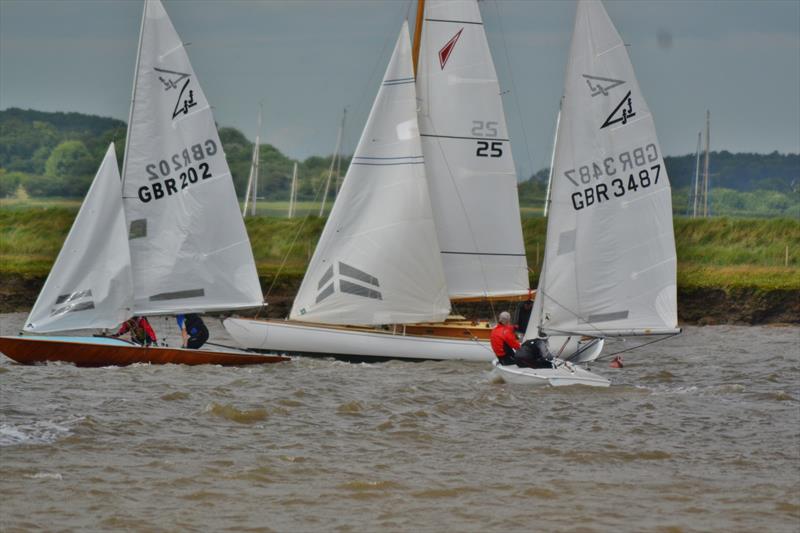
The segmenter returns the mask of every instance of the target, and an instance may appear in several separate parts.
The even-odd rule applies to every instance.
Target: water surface
[[[613,379],[611,389],[537,389],[494,382],[485,364],[450,362],[359,364],[303,358],[276,365],[236,368],[138,365],[124,368],[79,369],[65,364],[25,367],[0,358],[0,531],[101,529],[215,531],[520,531],[543,530],[582,531],[799,531],[800,517],[800,327],[707,327],[687,329],[684,335],[625,355],[626,368],[617,371],[599,363],[591,369]],[[25,314],[0,314],[0,333],[16,334]],[[153,322],[160,338],[166,330],[173,343],[179,338],[173,322]],[[218,323],[212,323],[212,341],[232,344]],[[609,343],[608,352],[629,346]]]

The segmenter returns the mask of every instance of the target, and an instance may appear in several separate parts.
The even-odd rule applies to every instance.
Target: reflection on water
[[[126,368],[78,369],[66,364],[24,368],[2,357],[0,368],[0,485],[3,496],[0,529],[238,530],[256,528],[279,531],[381,530],[424,531],[636,530],[656,529],[797,531],[800,520],[800,329],[769,327],[690,327],[683,336],[627,354],[622,371],[597,363],[592,370],[612,378],[613,387],[603,390],[580,388],[537,389],[491,382],[488,365],[456,362],[353,364],[317,359],[297,359],[284,364],[237,368],[134,365]],[[25,317],[21,314],[0,315],[0,333],[15,334]],[[231,343],[217,323],[211,324],[213,342]],[[178,341],[173,323],[154,324]]]

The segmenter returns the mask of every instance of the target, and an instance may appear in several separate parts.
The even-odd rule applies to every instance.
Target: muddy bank
[[[800,323],[800,290],[764,290],[752,288],[678,288],[679,320],[686,324],[708,325],[721,324],[751,324]],[[46,277],[15,275],[4,275],[0,281],[0,313],[28,311],[33,305]],[[278,318],[287,317],[295,294],[302,280],[301,276],[285,276],[273,286],[273,280],[270,276],[260,278],[262,289],[267,296],[268,306],[257,313],[260,317]],[[507,309],[513,311],[514,304],[507,305],[495,304],[494,309],[487,304],[463,304],[455,307],[454,312],[468,316],[490,317],[495,312]],[[244,315],[256,315],[255,311],[248,313],[237,313]]]

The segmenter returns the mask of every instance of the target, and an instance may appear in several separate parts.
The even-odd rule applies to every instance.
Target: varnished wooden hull
[[[59,339],[51,340],[44,337],[31,338],[20,336],[18,337],[0,337],[0,352],[16,362],[27,365],[51,362],[66,362],[81,367],[125,366],[137,363],[157,364],[212,365],[234,366],[274,363],[290,360],[287,356],[256,355],[163,347],[142,347],[120,343],[114,344],[103,342],[84,342]]]

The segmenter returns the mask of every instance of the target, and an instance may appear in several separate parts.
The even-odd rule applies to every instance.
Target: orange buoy
[[[622,357],[620,356],[616,356],[611,362],[609,366],[612,368],[622,368],[624,367]]]

